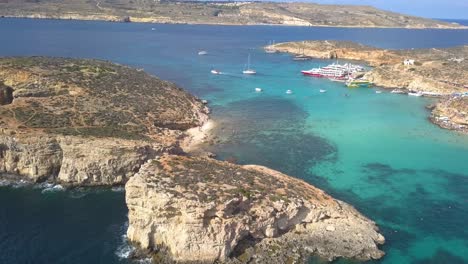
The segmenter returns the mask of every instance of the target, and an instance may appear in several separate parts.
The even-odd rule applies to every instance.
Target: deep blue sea
[[[461,25],[465,25],[468,26],[468,19],[437,19],[440,20],[453,23],[457,23]]]
[[[295,63],[288,54],[267,54],[260,48],[269,42],[317,39],[351,40],[388,49],[444,47],[468,44],[468,30],[351,29],[335,28],[251,26],[155,25],[150,24],[18,19],[0,19],[0,56],[15,56],[38,55],[97,58],[137,67],[168,80],[209,101],[217,126],[214,131],[221,140],[220,145],[210,147],[221,159],[234,158],[241,164],[253,163],[266,165],[304,180],[351,204],[378,223],[387,240],[384,250],[387,254],[379,263],[468,263],[468,136],[441,129],[427,121],[429,113],[424,107],[432,100],[387,93],[376,94],[374,89],[347,89],[340,83],[300,76],[300,70],[330,63],[321,59]],[[125,233],[127,212],[123,193],[106,189],[47,192],[31,187],[0,187],[0,263],[128,263],[123,256],[125,245],[122,237]],[[244,77],[241,72],[249,54],[258,75]],[[217,68],[226,74],[210,75],[210,68]],[[197,56],[199,50],[209,51],[207,56]],[[256,86],[263,88],[264,93],[254,93]],[[285,94],[286,89],[291,89],[294,94]],[[320,93],[318,89],[326,89],[327,93]]]

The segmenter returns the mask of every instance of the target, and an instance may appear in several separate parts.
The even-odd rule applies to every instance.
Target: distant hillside
[[[182,2],[145,0],[13,0],[0,0],[0,16],[9,17],[53,18],[66,19],[98,20],[167,23],[212,24],[244,25],[267,24],[310,26],[357,27],[384,27],[407,28],[462,28],[463,26],[451,23],[410,16],[384,11],[368,6],[321,5],[310,3],[282,3],[260,2],[208,2],[186,1]]]

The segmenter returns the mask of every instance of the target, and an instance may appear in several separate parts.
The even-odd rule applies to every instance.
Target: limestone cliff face
[[[0,175],[12,175],[35,182],[48,181],[69,185],[107,185],[122,184],[135,174],[144,162],[164,152],[177,151],[185,130],[202,125],[207,119],[207,109],[199,100],[171,83],[160,80],[141,71],[103,61],[37,57],[31,58],[0,58]]]
[[[286,263],[287,259],[303,260],[314,251],[330,260],[339,257],[355,258],[363,260],[376,259],[383,256],[377,245],[383,243],[384,239],[373,222],[357,212],[354,208],[329,196],[322,191],[302,181],[260,166],[239,166],[204,158],[194,158],[164,155],[148,162],[126,183],[126,200],[129,210],[129,219],[128,238],[145,250],[153,253],[166,251],[168,257],[174,261],[185,262],[193,261],[211,263],[215,261],[229,262],[244,261],[254,257],[261,263]],[[245,258],[246,251],[243,247],[248,241],[257,243],[255,252],[264,252],[257,255],[252,254]],[[268,250],[297,252],[297,254],[271,255]],[[268,261],[268,256],[276,256],[273,262]],[[277,245],[270,250],[271,243]],[[235,257],[241,254],[245,257]]]
[[[51,136],[29,136],[25,138],[8,136],[1,136],[0,141],[0,172],[15,174],[25,179],[35,182],[48,181],[68,185],[106,185],[123,184],[139,169],[140,165],[150,158],[154,157],[156,153],[162,153],[166,149],[157,147],[146,142],[115,139],[90,139],[81,137],[61,136],[57,137]]]

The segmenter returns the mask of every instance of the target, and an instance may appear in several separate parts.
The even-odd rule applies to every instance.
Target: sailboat
[[[309,60],[310,58],[310,57],[305,55],[304,53],[304,49],[302,47],[302,53],[293,57],[293,60],[298,61],[302,61]]]
[[[250,53],[248,56],[247,68],[246,66],[245,70],[243,70],[243,74],[253,75],[256,74],[256,71],[252,69],[250,69]]]
[[[268,53],[275,53],[277,52],[274,48],[270,47],[274,45],[274,40],[273,42],[269,42],[268,46],[265,48],[265,52]]]

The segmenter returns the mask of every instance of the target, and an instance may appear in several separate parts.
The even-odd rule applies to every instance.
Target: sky
[[[468,19],[468,0],[305,0],[305,1],[324,4],[346,4],[369,5],[382,9],[405,14],[430,18],[464,19]]]

